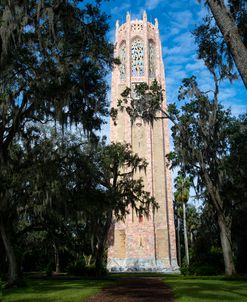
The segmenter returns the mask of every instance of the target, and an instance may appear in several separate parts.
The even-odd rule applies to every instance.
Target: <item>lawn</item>
[[[165,283],[169,285],[172,289],[176,302],[213,302],[217,301],[222,302],[233,302],[247,302],[247,278],[231,279],[227,279],[223,277],[186,277],[178,275],[169,275],[150,273],[131,274],[127,273],[125,274],[111,274],[109,279],[49,279],[45,278],[37,279],[28,278],[26,287],[5,290],[3,294],[3,301],[6,302],[64,302],[82,302],[88,297],[94,295],[104,287],[109,286],[122,277],[159,277],[163,279]]]
[[[6,302],[51,302],[82,302],[88,297],[93,295],[100,291],[104,287],[109,285],[114,281],[110,280],[97,280],[93,279],[91,280],[87,279],[69,280],[43,279],[32,280],[28,279],[27,282],[27,286],[22,288],[10,289],[4,290],[3,295],[3,301]]]
[[[214,302],[212,301],[227,302],[231,301],[246,302],[247,300],[247,278],[232,279],[228,279],[223,277],[187,277],[171,275],[168,275],[162,280],[172,288],[174,296],[176,302]]]

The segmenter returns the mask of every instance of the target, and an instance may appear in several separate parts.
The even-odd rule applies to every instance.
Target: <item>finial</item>
[[[147,14],[145,10],[143,12],[143,20],[147,20]]]
[[[126,22],[130,21],[130,12],[127,12],[126,18]]]
[[[159,19],[155,18],[155,27],[158,28],[158,20]]]
[[[116,23],[116,29],[120,28],[119,27],[119,20],[117,20]]]

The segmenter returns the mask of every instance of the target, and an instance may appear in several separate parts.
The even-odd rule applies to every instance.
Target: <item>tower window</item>
[[[131,53],[132,59],[132,64],[131,62],[132,70],[132,76],[137,77],[138,77],[144,76],[144,47],[143,43],[141,39],[135,39],[132,43]]]
[[[120,47],[120,55],[119,53],[120,63],[121,63],[119,67],[120,73],[120,79],[123,80],[126,78],[126,44],[127,43],[123,42]]]
[[[154,78],[155,78],[155,45],[153,41],[151,40],[149,40],[149,77]]]

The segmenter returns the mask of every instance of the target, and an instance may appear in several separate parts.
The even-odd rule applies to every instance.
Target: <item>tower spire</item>
[[[158,20],[159,19],[155,18],[155,28],[158,29]]]
[[[126,22],[130,22],[131,18],[129,10],[126,15]]]
[[[146,21],[147,19],[147,14],[145,9],[143,12],[143,21]]]

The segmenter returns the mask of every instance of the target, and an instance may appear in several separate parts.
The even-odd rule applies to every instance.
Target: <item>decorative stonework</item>
[[[110,140],[129,143],[134,151],[147,160],[148,164],[146,172],[137,172],[135,177],[143,177],[145,189],[153,195],[160,207],[155,213],[151,212],[148,218],[144,217],[137,217],[133,210],[129,209],[130,214],[126,218],[125,222],[116,222],[112,227],[109,236],[108,261],[107,268],[111,271],[152,271],[169,272],[177,270],[176,242],[174,222],[172,184],[171,176],[165,162],[165,156],[169,151],[168,120],[156,120],[153,125],[146,124],[140,118],[131,123],[130,118],[126,112],[119,112],[116,126],[111,120],[110,131]],[[116,25],[116,39],[115,56],[120,58],[121,65],[113,69],[112,80],[112,94],[111,107],[117,107],[118,100],[126,87],[130,87],[132,91],[132,96],[137,97],[133,92],[134,86],[141,82],[151,83],[156,78],[163,88],[164,92],[162,108],[166,109],[166,101],[164,71],[157,18],[154,25],[148,21],[145,11],[142,20],[131,21],[130,14],[126,15],[126,22],[120,26],[118,21]]]
[[[143,26],[142,22],[133,22],[135,23],[131,24],[131,30],[134,31],[139,31],[143,30]]]
[[[140,77],[144,76],[144,45],[142,40],[137,38],[133,40],[131,50],[131,58],[132,76],[135,77]]]
[[[124,32],[126,28],[126,25],[124,24],[119,28],[119,32]]]
[[[155,26],[152,24],[148,22],[148,31],[153,32],[151,31],[155,30]]]
[[[120,72],[120,78],[121,80],[125,80],[126,78],[126,45],[125,41],[121,43],[120,50],[120,56],[119,54],[120,63],[121,63],[119,68]]]
[[[151,78],[155,78],[155,59],[156,61],[155,54],[155,45],[153,41],[151,40],[149,40],[149,77]]]

